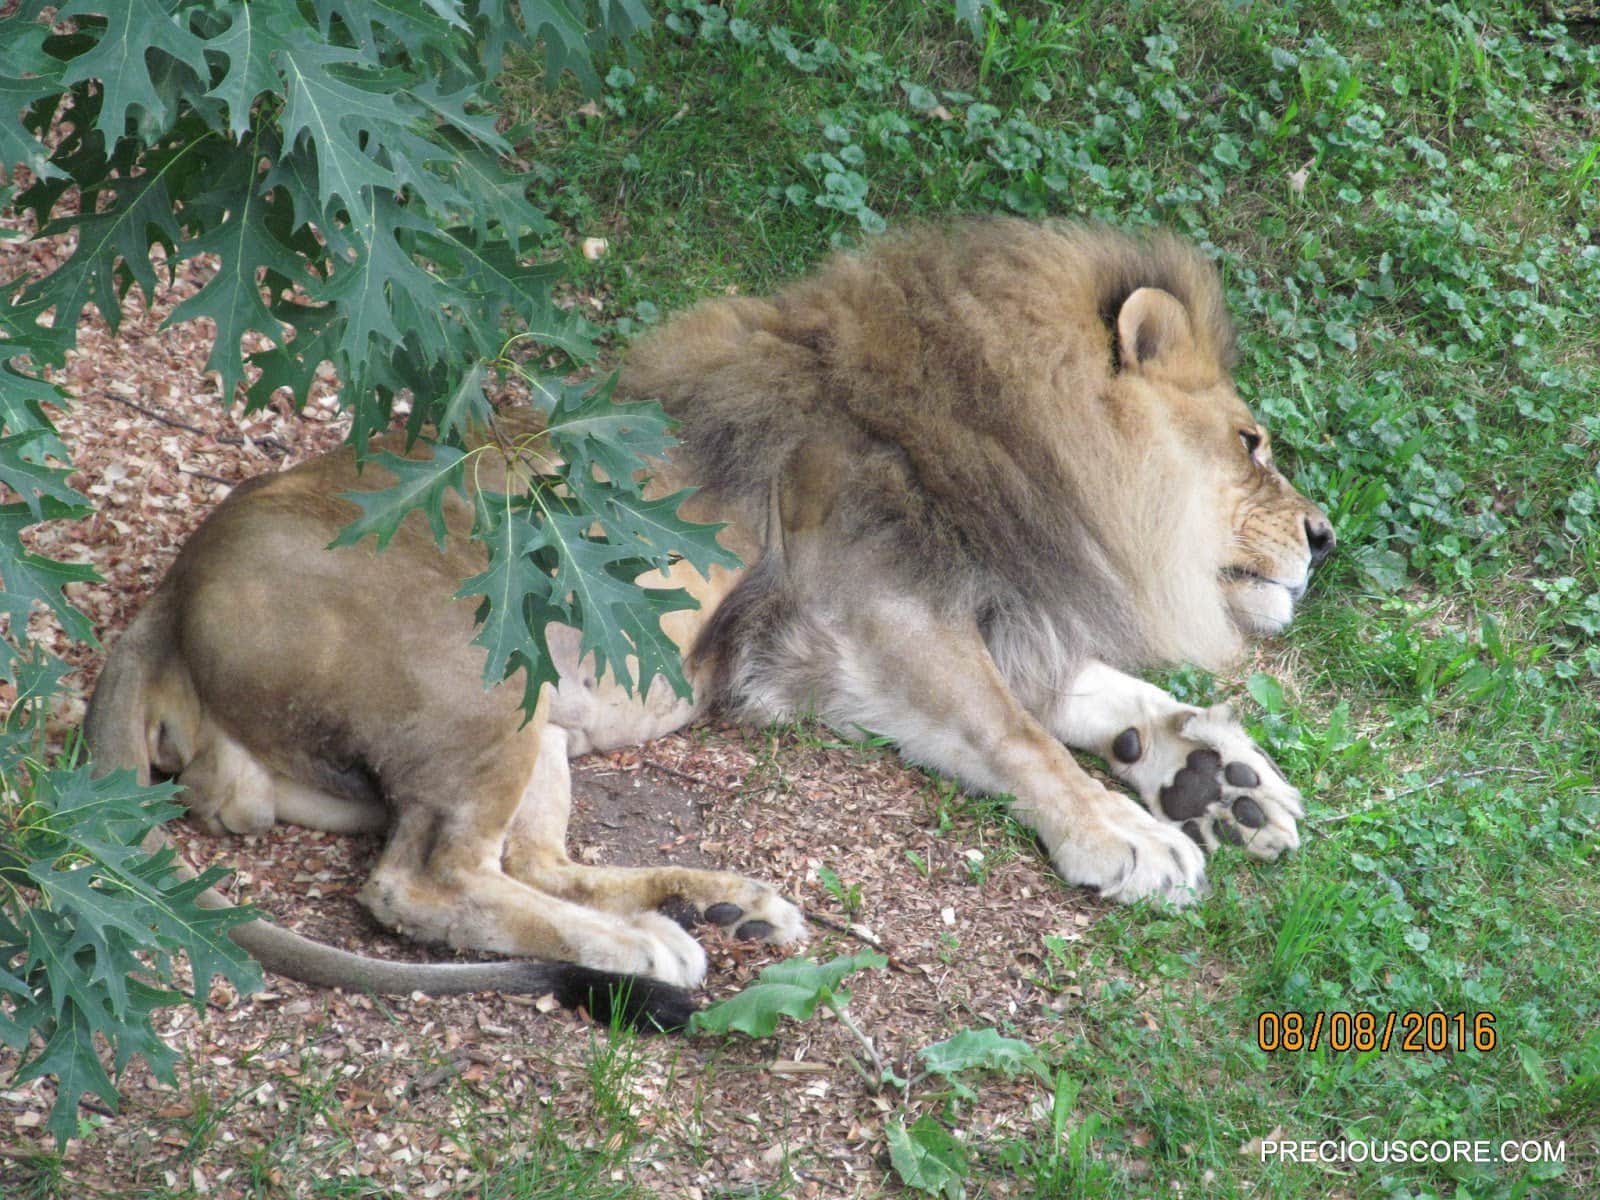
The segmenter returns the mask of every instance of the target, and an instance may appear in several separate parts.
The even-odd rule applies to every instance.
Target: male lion
[[[513,685],[484,692],[471,636],[473,601],[450,598],[481,561],[465,540],[440,554],[418,520],[386,549],[321,550],[356,511],[339,493],[389,482],[342,450],[234,492],[188,542],[161,588],[112,653],[85,725],[97,763],[176,776],[200,820],[242,832],[286,820],[330,830],[389,828],[387,846],[361,898],[382,923],[433,941],[581,966],[393,964],[336,952],[259,921],[238,935],[271,969],[307,980],[393,991],[557,986],[568,999],[612,991],[616,976],[642,976],[628,1012],[677,1022],[706,966],[702,949],[662,908],[783,944],[802,937],[801,913],[767,886],[721,872],[581,867],[565,855],[570,755],[647,740],[688,723],[713,702],[758,722],[812,713],[838,728],[891,735],[906,757],[1011,800],[1064,878],[1123,902],[1153,895],[1182,904],[1204,887],[1204,852],[1225,838],[1266,859],[1298,844],[1299,796],[1223,707],[1197,710],[1122,672],[1161,662],[1227,663],[1248,635],[1281,631],[1334,538],[1328,520],[1273,467],[1267,436],[1230,384],[1234,339],[1213,267],[1192,248],[1168,236],[976,219],[881,239],[769,299],[712,300],[670,322],[628,355],[621,390],[659,399],[680,422],[682,443],[660,473],[663,484],[698,484],[688,515],[729,523],[721,537],[749,566],[702,580],[681,564],[671,574],[703,607],[667,618],[696,690],[682,702],[661,682],[637,701],[579,661],[571,630],[550,637],[562,678],[522,727]],[[1145,805],[1105,789],[1062,745],[1101,754]],[[469,506],[457,500],[450,521],[464,530]]]

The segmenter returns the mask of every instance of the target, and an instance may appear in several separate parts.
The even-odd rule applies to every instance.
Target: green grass
[[[547,170],[544,199],[573,236],[608,237],[604,259],[570,264],[617,343],[670,310],[730,288],[758,294],[882,225],[959,210],[1065,215],[1180,229],[1218,258],[1245,338],[1240,388],[1267,420],[1302,489],[1326,502],[1343,541],[1290,638],[1281,680],[1257,677],[1244,698],[1256,731],[1310,797],[1309,845],[1290,862],[1262,870],[1229,860],[1209,903],[1178,916],[1121,911],[1094,927],[1088,969],[1048,964],[1043,979],[1086,996],[1047,1054],[1081,1088],[1063,1122],[1096,1121],[1069,1164],[1052,1133],[973,1160],[972,1195],[993,1178],[1042,1195],[1136,1195],[1147,1177],[1208,1195],[1581,1196],[1600,1186],[1594,1129],[1600,1121],[1600,889],[1597,885],[1600,635],[1600,270],[1593,114],[1600,71],[1594,28],[1557,29],[1537,4],[1033,4],[989,12],[975,40],[940,5],[679,3],[633,66],[612,72],[597,116],[580,113],[581,97],[520,90],[532,151]],[[1489,1053],[1264,1053],[1254,1046],[1260,1011],[1492,1011],[1498,1043]],[[1291,1138],[1565,1137],[1567,1166],[1263,1165],[1238,1149],[1277,1127]],[[1188,672],[1170,682],[1206,699],[1238,689]]]

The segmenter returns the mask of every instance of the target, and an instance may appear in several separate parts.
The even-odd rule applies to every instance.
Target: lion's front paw
[[[1178,825],[1196,844],[1212,851],[1222,840],[1240,846],[1255,857],[1270,860],[1300,844],[1296,820],[1304,815],[1300,794],[1244,731],[1227,705],[1217,705],[1185,716],[1172,731],[1155,737],[1134,764],[1118,764],[1121,772],[1134,783],[1151,812]]]
[[[663,982],[689,988],[697,987],[704,980],[707,964],[705,952],[698,942],[669,917],[656,913],[644,913],[635,917],[619,931],[613,929],[601,944],[583,947],[577,957],[583,965],[624,974],[645,975]]]
[[[1096,888],[1104,898],[1124,903],[1150,897],[1181,906],[1199,899],[1206,891],[1204,854],[1198,846],[1176,829],[1162,824],[1130,803],[1118,801],[1118,811],[1108,811],[1099,822],[1075,827],[1070,836],[1052,850],[1054,868],[1068,881]]]

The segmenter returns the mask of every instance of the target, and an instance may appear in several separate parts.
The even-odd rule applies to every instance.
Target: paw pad
[[[1189,752],[1185,766],[1174,775],[1173,782],[1160,790],[1160,799],[1162,807],[1169,818],[1180,822],[1201,816],[1221,798],[1221,789],[1215,774],[1222,761],[1217,752],[1208,748],[1202,748]]]
[[[1138,728],[1130,727],[1117,736],[1112,745],[1112,754],[1120,763],[1129,764],[1137,761],[1142,756],[1142,745]]]
[[[1227,764],[1224,773],[1225,780],[1232,786],[1242,788],[1254,788],[1260,785],[1260,778],[1257,772],[1247,764],[1240,762],[1232,762]]]
[[[1258,829],[1266,824],[1266,814],[1255,800],[1247,796],[1242,796],[1236,799],[1232,807],[1233,817],[1242,825],[1251,829]],[[1250,772],[1252,778],[1255,778],[1255,772]],[[1239,786],[1254,786],[1252,785],[1235,785]]]
[[[1136,786],[1150,814],[1176,826],[1205,852],[1225,843],[1240,846],[1252,857],[1269,860],[1301,844],[1295,821],[1304,815],[1300,795],[1283,777],[1280,769],[1250,738],[1227,709],[1219,707],[1189,711],[1179,719],[1123,730],[1109,743],[1107,759],[1118,776]],[[1141,736],[1139,761],[1122,764],[1120,754],[1135,745],[1135,735]]]
[[[730,925],[739,920],[743,913],[743,909],[738,905],[731,902],[720,902],[707,907],[704,915],[707,920],[720,926]]]
[[[700,916],[694,904],[680,896],[673,896],[668,898],[658,906],[658,911],[672,920],[685,930],[693,930],[700,922]]]

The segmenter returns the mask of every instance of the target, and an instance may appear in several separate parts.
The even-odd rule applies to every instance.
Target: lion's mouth
[[[1223,580],[1229,582],[1240,582],[1270,586],[1279,588],[1286,592],[1294,602],[1299,603],[1306,591],[1306,582],[1290,583],[1263,574],[1250,568],[1241,566],[1230,566],[1222,569],[1220,575]]]
[[[1293,619],[1298,602],[1305,591],[1304,581],[1293,585],[1271,577],[1248,567],[1236,566],[1224,569],[1220,574],[1226,588],[1227,603],[1234,621],[1244,633],[1255,636],[1273,636],[1283,631]]]

